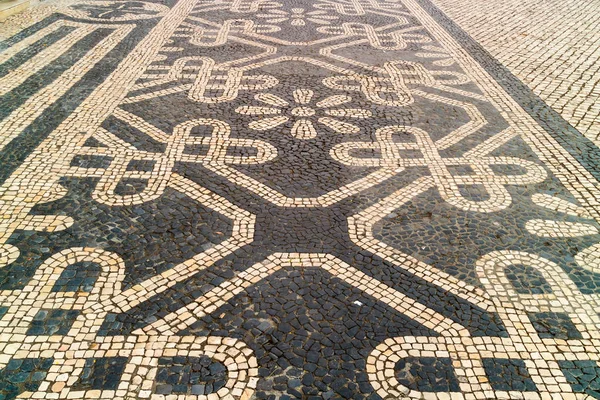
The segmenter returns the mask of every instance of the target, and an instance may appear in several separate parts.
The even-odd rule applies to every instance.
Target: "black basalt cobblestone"
[[[564,121],[427,0],[320,1],[222,0],[110,0],[76,2],[0,44],[0,189],[0,398],[205,400],[234,399],[425,399],[520,398],[527,399],[600,397],[599,340],[600,227],[597,148]]]

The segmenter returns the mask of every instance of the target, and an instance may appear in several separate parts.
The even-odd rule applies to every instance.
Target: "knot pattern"
[[[78,155],[95,155],[110,156],[111,162],[107,169],[74,167],[65,175],[76,176],[98,177],[99,180],[92,194],[95,200],[108,205],[123,205],[140,204],[158,198],[164,191],[171,177],[173,168],[178,161],[216,165],[262,164],[276,157],[277,149],[266,142],[250,139],[230,138],[230,127],[227,123],[213,119],[198,119],[185,122],[176,126],[172,134],[168,135],[135,116],[120,110],[116,115],[140,129],[152,134],[154,138],[165,145],[165,150],[161,153],[142,151],[132,147],[117,147],[107,148],[83,147]],[[118,187],[129,180],[143,181],[143,189],[133,194],[119,194]],[[255,151],[255,155],[234,155],[230,153],[236,148],[251,149]],[[130,167],[137,162],[152,166],[148,169],[141,171]],[[197,130],[202,127],[207,127],[211,130],[209,135],[198,134]],[[110,137],[111,133],[101,130],[99,136]]]
[[[393,168],[425,167],[429,169],[442,198],[456,207],[469,211],[489,212],[501,210],[509,206],[512,198],[504,185],[539,183],[547,177],[545,169],[533,162],[511,157],[442,157],[435,143],[427,132],[415,127],[389,126],[377,130],[375,134],[375,142],[348,142],[339,144],[333,147],[330,153],[333,158],[345,165],[355,166]],[[466,198],[461,191],[462,186],[482,185],[489,199],[478,201]],[[515,166],[526,171],[522,174],[498,174],[494,167],[500,169],[504,166]],[[471,172],[465,175],[459,175],[451,171],[451,167],[467,167]],[[363,157],[356,155],[357,152],[370,152],[370,157]],[[416,151],[421,156],[413,156]],[[373,152],[378,157],[372,157]]]

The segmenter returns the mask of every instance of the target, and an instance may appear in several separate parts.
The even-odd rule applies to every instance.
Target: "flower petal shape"
[[[312,18],[318,18],[324,20],[333,20],[338,19],[338,17],[333,15],[318,15],[310,13],[308,15]]]
[[[368,118],[372,116],[372,114],[369,110],[363,109],[334,109],[332,110],[326,110],[325,112],[327,115],[339,117],[362,118]]]
[[[316,130],[313,124],[310,120],[304,119],[298,119],[294,124],[291,131],[292,135],[296,138],[305,140],[314,138],[317,134]]]
[[[307,89],[298,89],[293,92],[294,99],[297,103],[302,104],[308,104],[311,100],[314,94],[313,90]]]
[[[288,20],[290,18],[284,17],[280,17],[282,18],[277,18],[267,19],[266,22],[271,23],[277,24],[278,23],[283,22]]]
[[[282,110],[275,108],[266,107],[252,106],[243,106],[236,108],[236,112],[243,115],[273,115],[280,114]]]
[[[279,116],[273,117],[263,119],[249,123],[248,127],[252,129],[261,131],[271,129],[283,124],[289,120],[289,118],[284,116]]]
[[[273,9],[268,10],[268,13],[271,14],[287,15],[287,12],[283,10]]]
[[[332,118],[326,117],[321,117],[318,121],[331,129],[337,133],[344,134],[351,134],[357,133],[361,130],[359,127],[353,124],[345,122],[340,121]]]
[[[349,96],[345,95],[334,95],[326,98],[320,101],[315,105],[320,108],[325,108],[337,106],[350,102],[353,99]]]
[[[307,20],[313,23],[323,25],[329,25],[330,23],[331,22],[322,19],[312,18],[307,18]]]
[[[260,93],[255,95],[255,99],[269,105],[277,107],[285,107],[289,105],[289,103],[280,97],[270,93]]]

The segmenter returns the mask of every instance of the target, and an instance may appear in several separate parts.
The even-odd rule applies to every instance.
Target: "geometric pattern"
[[[556,141],[474,57],[433,13],[413,0],[320,0],[311,3],[262,0],[180,0],[176,2],[93,0],[80,2],[9,39],[0,59],[0,181],[0,370],[2,396],[13,398],[192,399],[343,398],[388,399],[577,399],[600,398],[600,255],[600,197],[594,175]]]

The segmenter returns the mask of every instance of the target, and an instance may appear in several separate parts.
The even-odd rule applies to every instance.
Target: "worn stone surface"
[[[225,0],[133,1],[91,0],[69,2],[0,44],[0,360],[0,399],[400,399],[575,399],[600,398],[600,233],[599,150],[586,132],[580,132],[503,65],[430,0],[321,0],[317,1]]]

